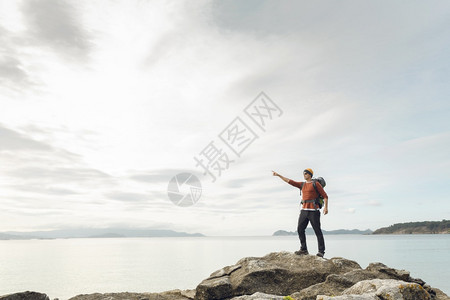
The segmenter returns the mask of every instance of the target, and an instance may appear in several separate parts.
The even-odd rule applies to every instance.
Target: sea
[[[258,237],[196,237],[112,238],[61,239],[37,240],[0,240],[0,296],[23,291],[35,291],[47,294],[50,298],[64,300],[80,294],[124,292],[161,292],[174,289],[193,289],[213,272],[225,266],[232,265],[244,257],[260,257],[272,252],[299,250],[299,242],[297,236],[262,236]],[[357,261],[363,269],[373,262],[381,262],[390,267],[410,271],[412,277],[419,278],[450,295],[450,234],[441,235],[325,235],[326,249],[325,258],[342,257]],[[308,235],[307,240],[310,254],[316,254],[317,242],[314,235]]]

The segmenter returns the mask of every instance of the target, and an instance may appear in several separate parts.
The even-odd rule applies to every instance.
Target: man
[[[305,231],[310,221],[317,238],[318,244],[318,252],[316,256],[323,257],[325,252],[325,245],[320,222],[320,208],[313,201],[319,197],[314,187],[312,179],[313,173],[313,169],[308,168],[303,171],[303,175],[305,180],[304,182],[297,182],[287,178],[273,171],[273,176],[277,176],[291,185],[301,189],[302,199],[302,208],[299,217],[297,229],[301,245],[301,250],[294,252],[299,255],[306,255],[308,254]],[[318,193],[324,198],[324,208],[323,212],[325,216],[328,212],[328,196],[318,181],[315,182]]]

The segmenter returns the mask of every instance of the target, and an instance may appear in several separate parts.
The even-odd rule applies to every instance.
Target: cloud
[[[19,53],[19,49],[22,42],[20,38],[0,25],[0,88],[4,89],[8,88],[15,92],[20,92],[21,88],[37,86],[27,70],[25,60]]]
[[[59,0],[31,0],[29,1],[24,1],[21,9],[27,23],[30,42],[37,46],[48,46],[61,56],[67,59],[82,60],[86,60],[92,47],[89,35],[84,28],[80,18],[80,14],[74,6],[69,1]]]
[[[61,69],[55,70],[54,56],[74,63],[87,62],[93,47],[93,40],[91,36],[83,27],[81,8],[78,3],[77,7],[68,1],[46,0],[40,1],[32,0],[19,3],[10,3],[4,7],[4,15],[0,15],[1,19],[0,26],[0,88],[6,91],[11,96],[19,97],[31,91],[35,94],[41,90],[48,80],[49,71],[61,72]]]
[[[60,188],[45,186],[39,185],[25,184],[27,185],[23,185],[9,186],[10,189],[12,189],[16,191],[20,191],[30,193],[46,195],[53,195],[58,196],[73,195],[80,194],[77,191],[65,188]]]
[[[211,3],[211,13],[217,25],[224,29],[233,31],[239,33],[256,34],[265,37],[269,35],[284,34],[297,31],[300,26],[310,18],[316,17],[320,17],[319,13],[312,14],[310,10],[323,12],[323,7],[317,4],[311,5],[302,1],[287,1],[283,2],[250,0],[251,1],[220,1]],[[274,18],[278,15],[283,15],[283,18]]]
[[[112,178],[111,176],[101,171],[91,168],[69,167],[25,167],[23,168],[19,168],[8,172],[8,175],[13,177],[20,178],[24,180],[28,180],[50,182],[75,182],[95,185],[99,183],[98,180],[107,180]]]
[[[149,195],[136,193],[129,192],[124,192],[116,191],[112,192],[109,192],[104,195],[110,199],[117,200],[125,202],[145,202],[149,200]]]
[[[0,124],[0,151],[8,150],[9,151],[55,151],[52,147],[47,144],[34,140],[18,132],[5,127]]]
[[[43,129],[36,126],[25,126],[22,133],[4,126],[0,124],[0,161],[2,165],[1,174],[6,177],[1,186],[10,193],[25,194],[33,193],[39,197],[68,196],[89,193],[88,191],[94,187],[98,188],[109,187],[115,182],[115,178],[105,172],[85,165],[82,160],[82,156],[57,147],[52,144],[52,136],[47,129]],[[32,138],[31,135],[37,135],[45,138],[46,142],[39,141]]]
[[[432,84],[440,84],[443,74],[448,72],[445,67],[436,67],[435,61],[441,61],[444,65],[448,65],[448,55],[442,50],[449,47],[446,28],[449,22],[445,12],[448,11],[448,3],[439,0],[433,8],[422,3],[417,3],[406,10],[401,6],[393,5],[387,9],[385,5],[373,1],[356,3],[346,1],[338,4],[309,3],[305,1],[285,1],[281,3],[271,0],[246,3],[235,1],[215,2],[212,6],[213,23],[224,33],[238,35],[243,35],[249,39],[263,40],[268,44],[264,51],[277,50],[272,59],[274,68],[268,72],[259,72],[261,77],[248,78],[243,84],[248,85],[266,83],[265,88],[280,85],[284,87],[296,86],[298,93],[304,95],[313,92],[315,97],[325,94],[331,96],[338,93],[347,94],[359,94],[358,102],[373,101],[373,97],[364,97],[368,94],[377,95],[389,92],[398,93],[421,85],[427,81]],[[386,97],[377,97],[377,103],[391,103],[395,101]],[[414,51],[410,51],[413,44]]]
[[[56,147],[47,141],[40,141],[33,138],[32,135],[40,135],[50,139],[51,136],[47,130],[40,129],[36,126],[28,127],[23,130],[23,133],[0,124],[0,152],[4,160],[2,165],[13,165],[15,170],[18,165],[24,166],[25,164],[36,165],[41,165],[47,167],[62,163],[74,163],[79,162],[80,156],[72,152]]]
[[[1,85],[8,85],[12,86],[17,85],[22,86],[31,85],[31,81],[28,75],[22,62],[18,59],[14,57],[6,55],[0,56],[0,81]]]
[[[146,171],[135,172],[134,174],[127,176],[132,180],[145,183],[166,183],[168,184],[171,179],[178,174],[183,173],[188,173],[196,175],[198,174],[198,170],[181,169],[177,169],[170,168],[166,169],[158,169],[154,170]]]
[[[261,180],[261,176],[257,176],[259,177],[238,178],[235,178],[227,181],[225,185],[227,188],[232,189],[238,189],[249,185],[249,184],[258,182]]]

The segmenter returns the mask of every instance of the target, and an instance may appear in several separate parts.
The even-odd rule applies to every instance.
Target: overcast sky
[[[168,229],[212,235],[269,235],[280,229],[295,231],[299,209],[299,190],[272,176],[271,169],[293,180],[301,180],[303,168],[313,168],[315,175],[326,178],[330,213],[322,218],[322,229],[374,229],[400,222],[449,219],[450,213],[450,100],[450,3],[445,1],[294,1],[95,1],[29,0],[25,1],[0,1],[0,231],[21,231],[87,227],[133,227]],[[195,175],[201,182],[201,197],[194,206],[178,207],[168,197],[169,180],[181,172]],[[195,159],[206,164],[214,156],[207,174]],[[248,113],[257,106],[260,115]],[[232,152],[231,142],[240,149]],[[189,191],[184,184],[180,192]]]

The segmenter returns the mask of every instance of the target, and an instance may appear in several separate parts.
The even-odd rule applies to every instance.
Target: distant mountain
[[[326,233],[324,234],[361,234],[365,235],[372,234],[373,232],[373,231],[369,229],[363,230],[353,229],[351,230],[341,229],[339,230],[325,231]]]
[[[60,230],[44,231],[22,232],[6,232],[0,233],[0,240],[48,239],[69,238],[91,238],[132,237],[201,237],[205,235],[198,233],[193,234],[182,232],[178,232],[170,230],[148,229],[135,229],[113,228],[97,229],[91,228],[89,229],[70,229]]]
[[[114,233],[106,233],[104,234],[100,234],[87,237],[90,238],[116,238],[127,237],[120,234]]]
[[[322,230],[323,235],[348,234],[372,234],[372,231],[369,229],[362,231],[357,229],[349,230],[343,229],[339,229],[341,230],[332,230],[330,231]],[[273,236],[284,236],[293,235],[297,235],[299,234],[295,231],[289,231],[279,230],[275,232],[274,231]],[[314,232],[312,228],[307,228],[306,230],[306,234],[310,235],[314,234]]]
[[[419,222],[399,223],[386,227],[380,228],[373,232],[373,234],[450,234],[450,220],[444,220],[440,221],[433,221]]]
[[[0,240],[17,240],[34,239],[38,239],[38,237],[34,236],[20,235],[8,234],[4,233],[0,233]]]

